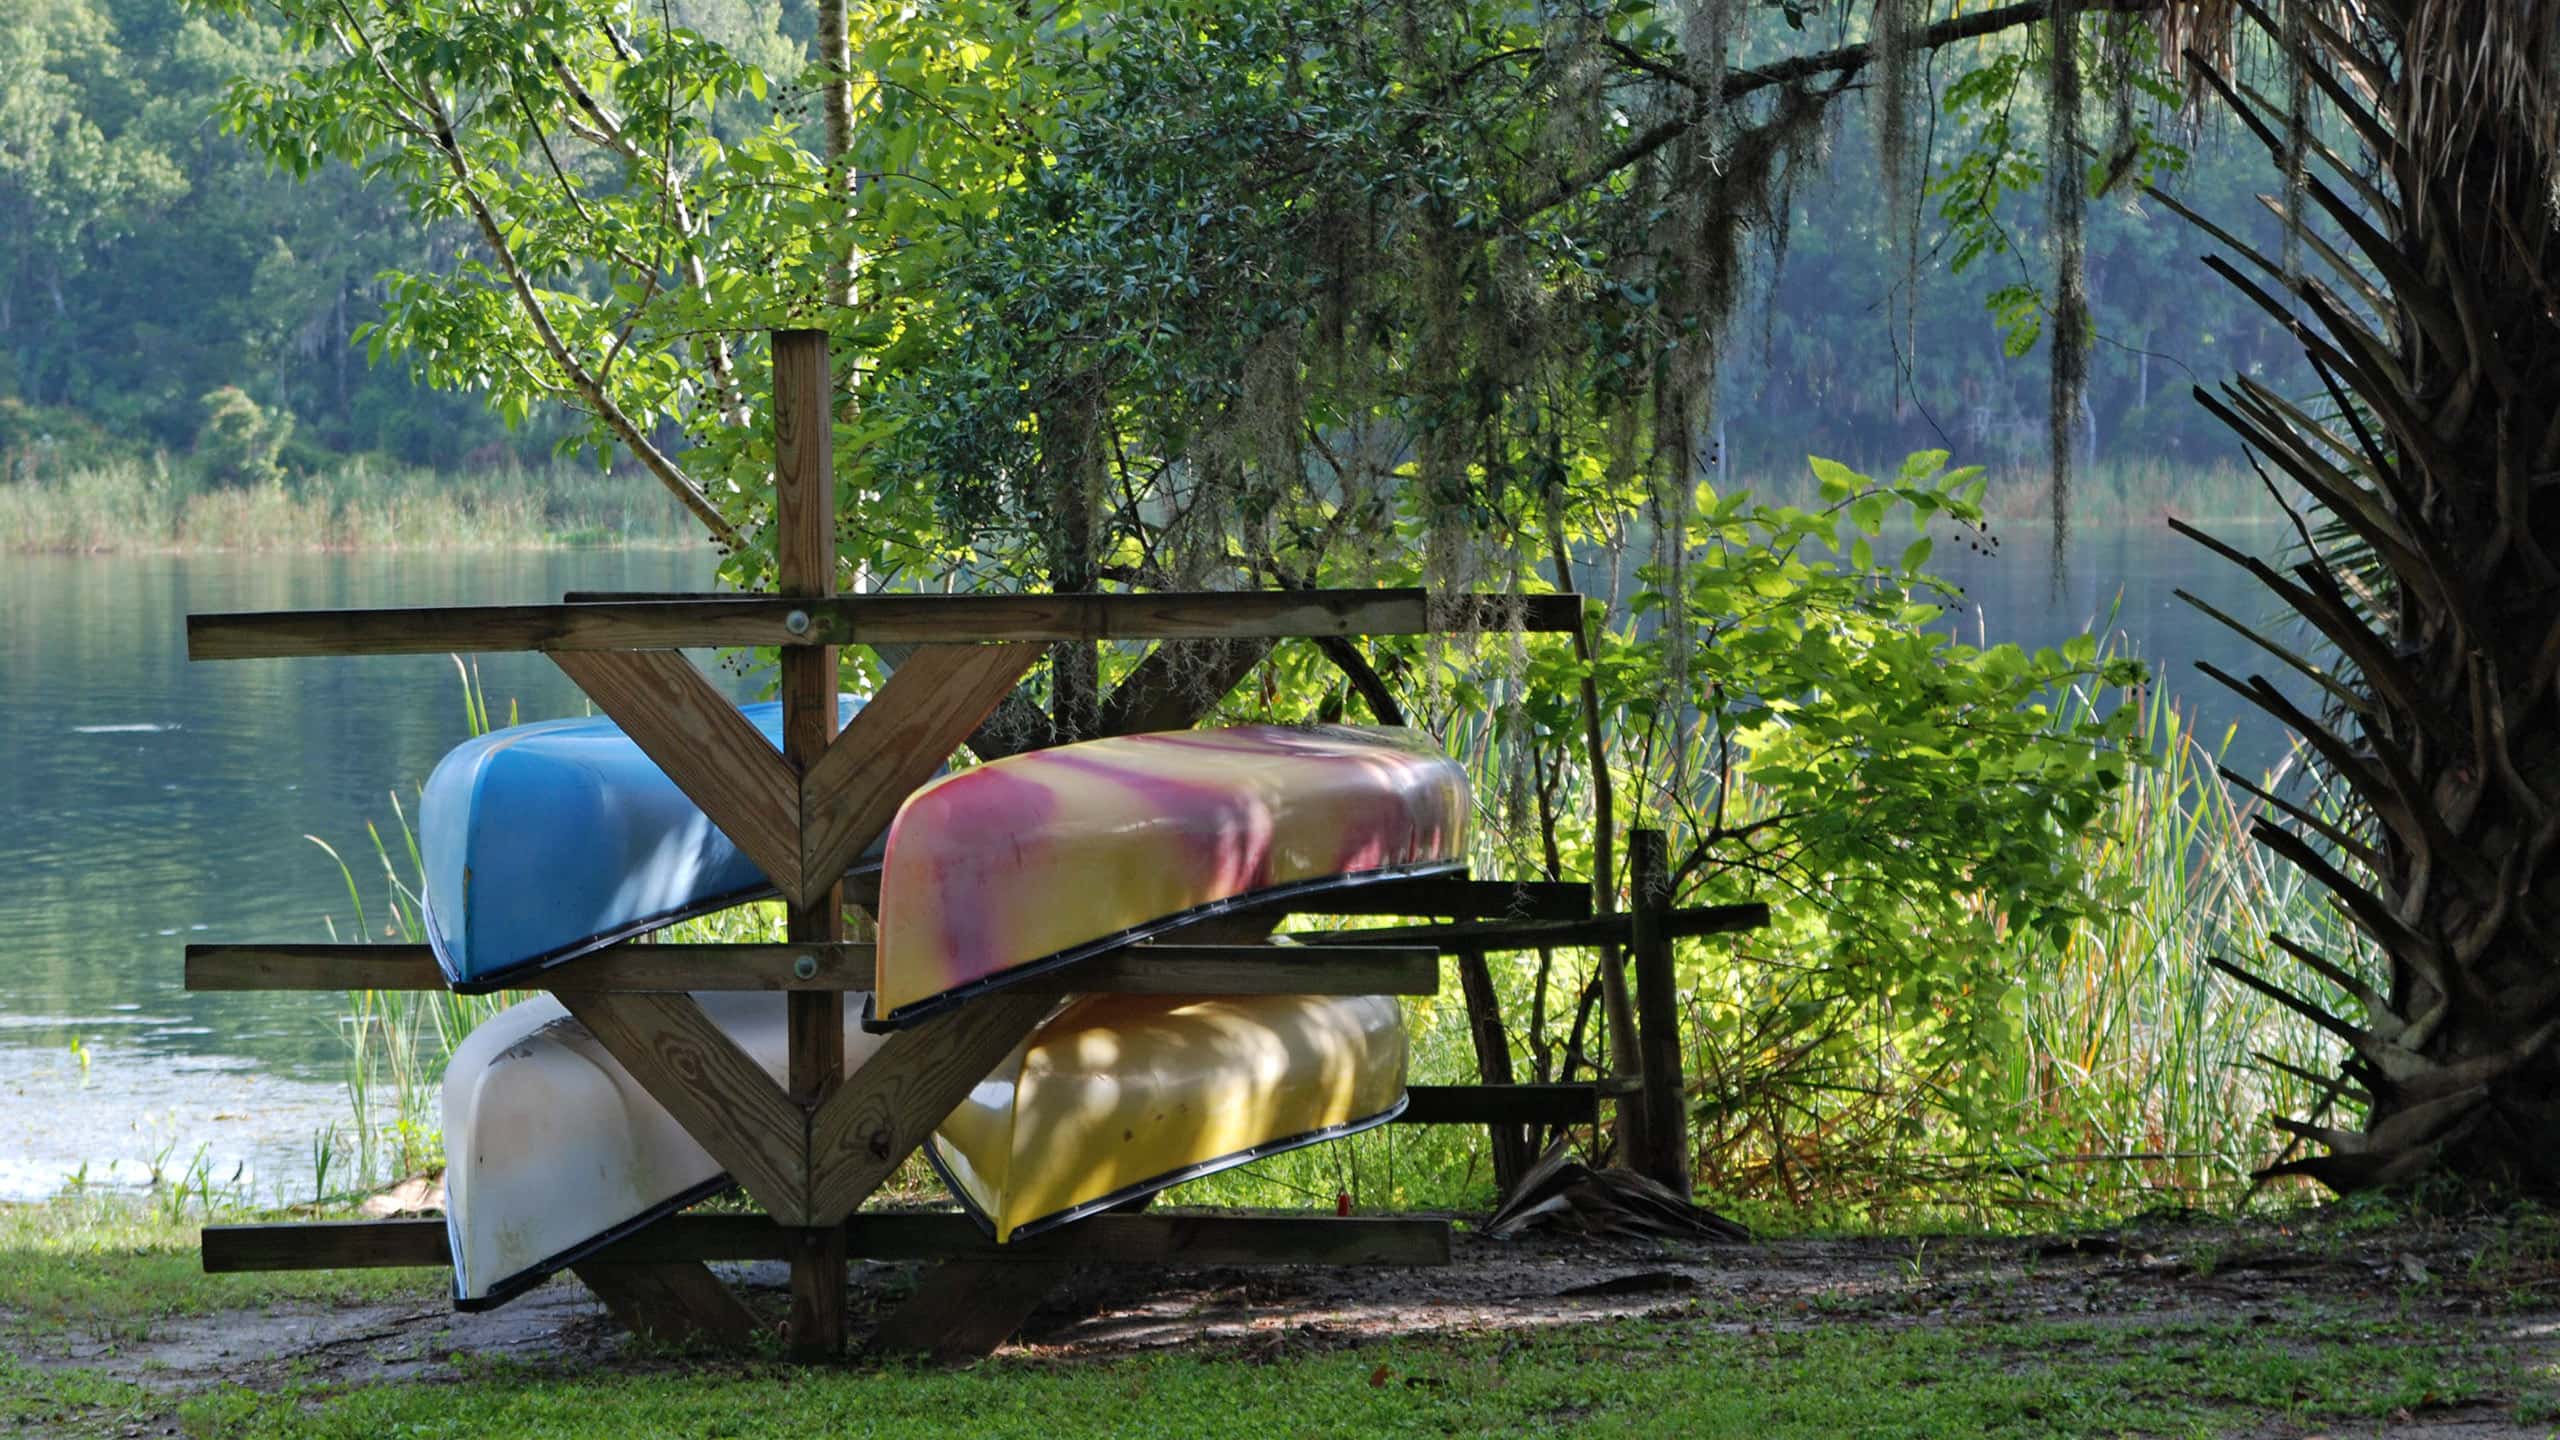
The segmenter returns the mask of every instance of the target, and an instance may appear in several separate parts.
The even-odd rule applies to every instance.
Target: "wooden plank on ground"
[[[861,1216],[847,1231],[851,1252],[881,1259],[906,1258],[883,1252],[902,1248],[910,1258],[1029,1261],[1054,1259],[1097,1264],[1236,1266],[1276,1265],[1433,1266],[1449,1263],[1449,1230],[1446,1221],[1408,1218],[1159,1214],[1102,1214],[1029,1239],[997,1247],[960,1216],[908,1215]],[[975,1241],[949,1228],[954,1219],[969,1227]]]
[[[811,1172],[806,1214],[810,1223],[834,1223],[852,1212],[1031,1031],[1055,1003],[1050,997],[998,990],[946,1014],[893,1033],[810,1118],[807,1150]]]
[[[557,998],[631,1074],[779,1223],[805,1224],[808,1173],[804,1111],[686,995],[562,991]]]
[[[620,1263],[597,1260],[573,1265],[573,1271],[603,1303],[616,1322],[631,1333],[667,1344],[703,1343],[724,1347],[741,1346],[756,1333],[756,1320],[735,1294],[697,1260]]]
[[[688,659],[673,650],[622,653],[563,653],[552,656],[556,663],[786,896],[796,896],[801,884],[800,786],[788,762]]]
[[[1260,591],[1077,595],[862,595],[813,600],[723,596],[597,603],[435,607],[196,614],[188,617],[189,659],[210,660],[332,655],[621,650],[894,643],[1052,642],[1066,640],[1272,638],[1508,630],[1571,631],[1580,624],[1579,596],[1450,596],[1434,601],[1409,590]],[[799,631],[789,627],[795,613],[809,622]]]
[[[1038,648],[1030,645],[928,645],[909,657],[829,748],[805,771],[797,793],[804,831],[798,867],[806,887],[831,886],[886,827],[900,805],[941,767],[1038,659]]]
[[[1273,1215],[1111,1214],[1096,1216],[1042,1236],[998,1247],[966,1216],[951,1212],[872,1212],[853,1216],[843,1225],[848,1255],[878,1260],[1234,1266],[1285,1264],[1420,1266],[1447,1264],[1450,1235],[1445,1221],[1412,1218]],[[203,1264],[208,1273],[448,1266],[446,1225],[439,1219],[210,1225],[203,1229]],[[763,1215],[715,1214],[667,1218],[596,1253],[596,1263],[637,1264],[679,1260],[740,1261],[787,1259],[790,1233]]]
[[[1550,1084],[1408,1086],[1408,1105],[1398,1124],[1576,1125],[1596,1123],[1599,1087],[1588,1084]]]

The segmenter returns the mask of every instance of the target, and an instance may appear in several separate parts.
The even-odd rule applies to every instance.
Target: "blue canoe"
[[[425,785],[418,828],[426,878],[425,925],[438,963],[456,992],[479,993],[520,983],[543,968],[667,924],[772,893],[769,881],[610,719],[600,717],[512,726],[465,742],[441,760]],[[743,716],[779,750],[782,705],[777,701],[742,707]],[[840,725],[859,708],[859,699],[840,696]]]

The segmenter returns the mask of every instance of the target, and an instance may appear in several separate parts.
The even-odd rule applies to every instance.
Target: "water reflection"
[[[308,836],[324,838],[355,865],[372,929],[380,932],[384,880],[367,827],[398,848],[394,793],[407,806],[435,758],[465,735],[464,703],[454,661],[442,656],[187,663],[182,618],[191,611],[544,601],[571,589],[670,590],[708,585],[711,559],[686,550],[453,556],[0,556],[0,907],[0,1197],[22,1192],[63,1156],[116,1159],[136,1114],[223,1089],[234,1074],[280,1082],[234,1106],[253,1128],[291,1120],[307,1162],[309,1105],[342,1105],[333,1088],[342,1067],[338,997],[322,994],[187,994],[180,986],[184,942],[352,940],[356,924],[345,881]],[[516,703],[526,718],[581,712],[577,691],[540,656],[491,655],[478,662],[494,716]],[[69,1059],[78,1040],[92,1056],[85,1090]],[[67,1129],[75,1141],[52,1145],[41,1137]]]

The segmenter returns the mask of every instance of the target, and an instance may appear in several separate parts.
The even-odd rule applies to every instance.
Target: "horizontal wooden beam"
[[[1296,934],[1291,938],[1310,946],[1351,945],[1434,945],[1443,953],[1581,947],[1608,944],[1626,945],[1632,942],[1632,917],[1624,913],[1573,920],[1469,921]],[[1757,929],[1768,924],[1768,907],[1758,901],[1736,905],[1696,907],[1670,912],[1666,927],[1673,938],[1684,938]]]
[[[1315,948],[1295,945],[1194,945],[1164,943],[1132,946],[1018,982],[1018,987],[1034,994],[1242,995],[1431,995],[1439,989],[1439,953],[1429,946]],[[1333,964],[1338,955],[1351,963]]]
[[[1345,636],[1487,631],[1571,631],[1582,624],[1581,599],[1574,595],[1432,597],[1420,589],[1148,593],[1088,595],[863,595],[797,599],[751,596],[550,604],[194,614],[187,621],[189,658],[207,660],[333,655],[792,646],[898,643]]]
[[[1477,880],[1459,876],[1428,876],[1349,887],[1283,902],[1276,906],[1288,912],[1333,915],[1446,916],[1469,919],[1506,920],[1579,919],[1592,914],[1592,890],[1587,883],[1569,882]]]
[[[1445,1221],[1421,1219],[1159,1214],[1100,1215],[1034,1238],[998,1246],[965,1216],[944,1212],[858,1214],[845,1222],[848,1255],[883,1261],[942,1260],[1225,1266],[1318,1264],[1340,1266],[1434,1266],[1449,1263],[1449,1230]],[[212,1225],[202,1231],[203,1266],[207,1273],[448,1266],[446,1227],[441,1219]],[[789,1234],[762,1215],[685,1215],[664,1220],[599,1251],[583,1264],[645,1264],[684,1260],[741,1261],[787,1259]]]
[[[528,978],[526,988],[655,992],[705,990],[861,990],[873,983],[873,950],[869,944],[658,944],[620,943],[556,965]],[[448,986],[426,945],[188,945],[185,962],[186,988],[192,991],[303,990],[442,990]],[[804,959],[813,973],[798,973]]]
[[[1427,945],[1376,946],[1218,945],[1156,943],[1131,946],[1016,983],[1025,994],[1434,994],[1438,987],[1437,950]],[[874,949],[865,942],[792,944],[619,944],[560,964],[527,979],[525,989],[615,992],[865,990],[874,982]],[[188,945],[185,960],[185,987],[191,991],[372,990],[442,990],[448,987],[428,948],[420,945]]]
[[[1518,1084],[1510,1085],[1409,1085],[1408,1103],[1397,1124],[1521,1124],[1576,1125],[1597,1123],[1600,1087],[1589,1084]]]

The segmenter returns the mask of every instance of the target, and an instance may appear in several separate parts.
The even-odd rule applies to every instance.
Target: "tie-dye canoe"
[[[925,1148],[927,1157],[969,1212],[1001,1243],[1045,1231],[1189,1179],[1386,1122],[1404,1110],[1408,1045],[1400,1007],[1393,997],[1268,996],[1169,997],[1113,995],[1081,997],[1043,1025],[945,1119]]]
[[[1233,908],[1329,889],[1454,870],[1464,854],[1470,803],[1464,771],[1415,732],[1399,729],[1262,725],[1093,740],[1012,757],[943,777],[910,795],[889,829],[882,873],[874,1028],[907,1024],[996,986]]]

